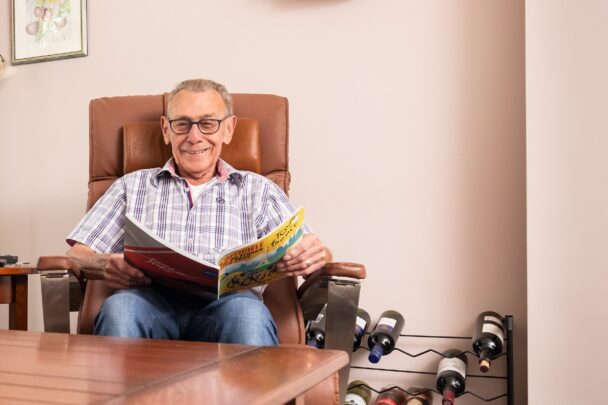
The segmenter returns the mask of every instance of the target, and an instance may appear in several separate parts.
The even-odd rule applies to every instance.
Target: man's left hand
[[[316,234],[309,233],[304,235],[297,245],[287,252],[283,258],[276,265],[276,271],[285,272],[290,276],[307,276],[323,267],[329,260],[327,250]]]

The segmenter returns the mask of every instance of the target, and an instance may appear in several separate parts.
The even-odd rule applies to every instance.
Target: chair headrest
[[[162,167],[171,156],[171,146],[164,143],[163,136],[159,121],[150,121],[125,124],[123,128],[123,164],[124,174],[142,169],[158,167]],[[257,120],[249,118],[243,118],[239,117],[231,143],[223,146],[221,154],[221,158],[237,169],[261,173],[261,161],[259,139],[259,126]]]

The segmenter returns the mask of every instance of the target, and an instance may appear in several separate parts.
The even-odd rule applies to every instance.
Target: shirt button
[[[188,241],[189,243],[193,243],[194,242],[193,238],[189,238]]]
[[[189,192],[187,191],[189,191],[191,190],[187,187],[186,186],[185,191]]]

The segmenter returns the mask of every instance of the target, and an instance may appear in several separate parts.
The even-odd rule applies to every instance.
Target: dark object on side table
[[[18,260],[18,256],[6,255],[0,255],[0,267],[3,267],[8,264],[16,264]]]

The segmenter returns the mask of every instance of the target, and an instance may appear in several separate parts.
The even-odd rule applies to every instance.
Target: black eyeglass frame
[[[170,128],[175,134],[180,135],[184,135],[188,134],[191,130],[193,125],[196,124],[199,130],[202,134],[209,135],[216,134],[219,130],[223,121],[232,116],[233,115],[229,115],[221,119],[217,119],[205,118],[198,121],[193,121],[186,119],[180,118],[178,119],[168,120]],[[183,132],[177,132],[173,127],[173,123],[178,121],[183,122],[188,122],[189,126],[187,131]],[[202,127],[201,124],[205,122],[210,122],[208,121],[212,121],[217,123],[217,129],[212,132],[205,132]]]

